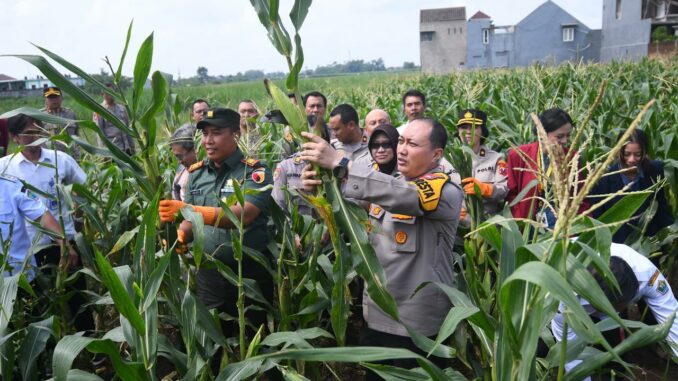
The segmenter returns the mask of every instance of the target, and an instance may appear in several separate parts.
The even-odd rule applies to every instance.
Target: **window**
[[[483,29],[482,32],[483,33],[482,38],[483,44],[489,44],[489,37],[490,33],[489,29]]]
[[[433,39],[433,33],[435,32],[421,32],[420,35],[420,41],[432,41]]]
[[[622,15],[622,7],[621,0],[616,0],[615,13],[615,18],[617,19],[621,19]]]
[[[447,28],[448,35],[452,34],[450,32],[450,28]]]
[[[563,30],[563,42],[569,42],[574,41],[575,28],[573,27],[564,27]]]

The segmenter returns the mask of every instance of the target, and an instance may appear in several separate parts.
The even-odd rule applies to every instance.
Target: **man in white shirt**
[[[47,135],[39,122],[21,113],[8,119],[8,127],[11,137],[16,144],[23,148],[20,152],[0,158],[0,175],[10,175],[22,180],[28,185],[49,196],[44,196],[29,189],[26,192],[28,197],[40,200],[51,214],[58,220],[62,220],[66,241],[73,241],[76,232],[73,219],[73,211],[59,191],[59,185],[84,184],[86,180],[86,175],[73,158],[64,152],[42,148],[40,144],[35,144],[38,139]],[[54,244],[50,238],[38,232],[30,223],[26,222],[26,229],[28,234],[29,242],[33,242],[34,248],[39,249],[35,254],[37,265],[41,267],[46,264],[58,265],[60,256],[60,248]],[[82,304],[87,302],[76,292],[68,302],[72,315],[76,315]],[[78,319],[82,324],[76,322],[76,327],[80,330],[94,329],[90,313],[85,313],[83,317]],[[78,290],[86,288],[85,280],[82,276],[72,285]],[[71,254],[77,256],[72,244],[70,244]],[[76,259],[73,264],[78,264]]]
[[[659,324],[667,321],[673,312],[678,311],[678,304],[669,284],[664,276],[650,260],[627,245],[612,243],[611,250],[610,269],[614,275],[620,287],[621,294],[606,283],[600,274],[593,274],[604,292],[617,311],[623,311],[631,304],[643,299]],[[563,305],[561,304],[559,313],[555,316],[551,323],[551,329],[557,341],[562,341],[564,324]],[[668,335],[667,340],[672,347],[674,356],[678,356],[678,319],[675,319]],[[581,299],[581,304],[590,315],[601,320],[610,317],[594,309],[587,300]],[[566,370],[570,370],[583,361],[576,359],[566,364]],[[567,334],[568,342],[576,338],[576,333],[568,328]]]

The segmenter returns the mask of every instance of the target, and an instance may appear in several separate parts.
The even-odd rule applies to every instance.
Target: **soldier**
[[[354,160],[363,155],[369,155],[367,140],[367,136],[360,127],[357,111],[351,106],[347,104],[340,104],[331,111],[328,125],[336,137],[329,142],[337,151],[343,152],[346,157],[350,160]]]
[[[183,200],[189,176],[188,169],[197,162],[197,157],[194,145],[195,128],[189,125],[187,126],[182,126],[173,133],[169,143],[173,154],[179,163],[173,183],[172,192],[173,199],[178,200]]]
[[[447,139],[447,132],[441,124],[431,119],[416,119],[409,124],[399,139],[397,153],[399,177],[381,173],[365,166],[355,165],[316,135],[304,133],[312,141],[304,144],[303,159],[333,171],[334,175],[342,180],[344,197],[373,203],[369,215],[369,238],[386,275],[388,292],[394,297],[402,323],[394,320],[377,306],[367,293],[363,293],[363,315],[367,324],[361,335],[361,344],[405,348],[422,353],[411,341],[407,327],[429,337],[436,336],[451,306],[450,301],[438,287],[421,288],[413,297],[414,292],[423,282],[439,282],[449,285],[455,285],[452,250],[459,218],[462,196],[461,188],[449,181],[449,176],[437,170]],[[303,175],[304,185],[310,190],[323,182],[315,178],[316,174],[308,166]],[[392,365],[411,368],[419,366],[412,360],[393,360]]]
[[[129,155],[134,155],[135,147],[132,137],[128,135],[125,131],[121,130],[111,122],[96,113],[94,115],[94,120],[102,131],[105,137],[109,140],[121,150],[125,152]],[[103,96],[104,100],[101,105],[123,122],[127,126],[129,127],[129,118],[124,106],[116,103],[115,98],[106,92],[103,92]],[[103,142],[98,134],[97,139],[99,146],[103,146]],[[114,84],[107,84],[107,88],[114,88]]]
[[[508,192],[507,179],[507,167],[503,155],[492,150],[484,145],[484,141],[489,135],[489,130],[487,126],[487,116],[483,111],[476,109],[465,109],[460,113],[460,117],[457,123],[458,137],[461,141],[470,146],[475,154],[472,161],[472,176],[461,180],[458,172],[454,170],[451,175],[452,181],[458,184],[463,184],[465,193],[471,195],[475,195],[475,185],[480,189],[485,213],[489,215],[497,214],[501,211],[504,200]]]
[[[401,135],[405,128],[412,120],[423,117],[426,110],[426,98],[424,94],[418,90],[414,89],[410,89],[404,94],[402,98],[403,112],[407,118],[407,122],[399,127],[398,126],[398,131]]]
[[[384,124],[390,124],[391,122],[390,117],[387,112],[381,109],[373,109],[365,116],[365,120],[364,129],[368,137],[372,134],[373,130],[378,126]]]
[[[45,107],[39,110],[59,117],[72,120],[76,120],[76,117],[74,113],[70,108],[62,107],[63,98],[61,90],[57,87],[52,86],[44,89],[43,94],[45,101]],[[54,143],[57,150],[70,153],[73,158],[77,160],[79,159],[79,147],[75,144],[72,145],[70,150],[68,150],[68,146],[62,142],[58,141]],[[79,127],[77,123],[73,122],[66,125],[65,128],[67,132],[70,136],[79,136]],[[56,135],[60,132],[58,126],[50,123],[45,123],[44,126],[50,135]]]
[[[267,186],[271,183],[271,175],[268,169],[256,159],[244,157],[237,144],[240,134],[240,115],[232,109],[218,108],[207,112],[206,117],[196,125],[203,132],[201,143],[205,149],[207,158],[198,162],[189,168],[189,179],[184,201],[174,200],[161,200],[159,208],[160,219],[165,222],[172,222],[181,208],[187,205],[202,214],[205,225],[204,232],[204,251],[237,272],[237,263],[234,257],[230,230],[235,227],[230,219],[222,214],[220,202],[233,194],[235,182],[245,189],[251,190],[262,189],[257,193],[245,192],[245,205],[236,204],[230,207],[235,216],[241,219],[246,230],[242,244],[246,247],[267,254],[267,246],[271,238],[268,227],[270,191]],[[216,308],[232,316],[236,316],[237,289],[215,269],[206,269],[202,266],[197,272],[197,297],[209,308]],[[273,289],[270,276],[263,267],[246,255],[243,259],[244,276],[256,280],[266,296],[272,297]],[[178,229],[178,241],[183,245],[193,240],[192,224],[185,219]],[[266,320],[265,314],[260,311],[252,311],[250,317],[257,326]]]

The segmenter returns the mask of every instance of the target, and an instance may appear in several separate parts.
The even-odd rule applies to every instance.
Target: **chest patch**
[[[194,189],[190,190],[189,194],[192,195],[202,195],[202,189]]]
[[[265,172],[263,168],[261,168],[252,172],[251,176],[252,180],[253,181],[258,184],[264,183],[265,179]]]

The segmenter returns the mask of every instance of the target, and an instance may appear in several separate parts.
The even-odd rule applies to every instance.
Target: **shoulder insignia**
[[[362,140],[363,143],[367,143],[368,142],[368,138],[367,135],[363,135]]]
[[[657,285],[657,291],[661,294],[663,295],[667,293],[669,288],[668,289],[668,285],[665,280],[660,280]]]
[[[481,149],[479,152],[479,155],[482,157],[486,156],[486,152],[485,149]]]
[[[498,171],[501,176],[507,176],[507,165],[505,160],[501,159],[497,162],[497,167]]]
[[[419,193],[419,197],[421,206],[424,211],[429,212],[436,210],[439,203],[443,187],[449,180],[449,176],[443,173],[430,173],[410,182],[416,186]]]
[[[654,284],[654,283],[660,274],[660,271],[657,269],[653,274],[651,278],[649,279],[648,284],[649,286],[653,286]]]
[[[265,172],[264,168],[258,168],[252,172],[251,177],[252,181],[258,184],[264,183],[265,179]]]
[[[413,216],[404,215],[400,214],[393,214],[390,216],[394,219],[404,221],[409,221],[415,219],[415,217]]]
[[[294,155],[293,162],[296,164],[301,164],[302,162],[301,156],[297,155],[295,157]]]
[[[293,138],[292,134],[288,131],[284,137],[284,138],[288,143],[292,143],[293,142]]]
[[[378,162],[377,164],[376,162],[372,164],[372,169],[376,170],[374,171],[379,171],[379,167]]]
[[[205,162],[203,161],[199,161],[195,163],[188,168],[188,172],[191,173],[196,170],[202,168],[205,164]]]
[[[260,160],[251,157],[247,158],[244,158],[240,161],[250,167],[253,167],[259,164],[260,162]]]

